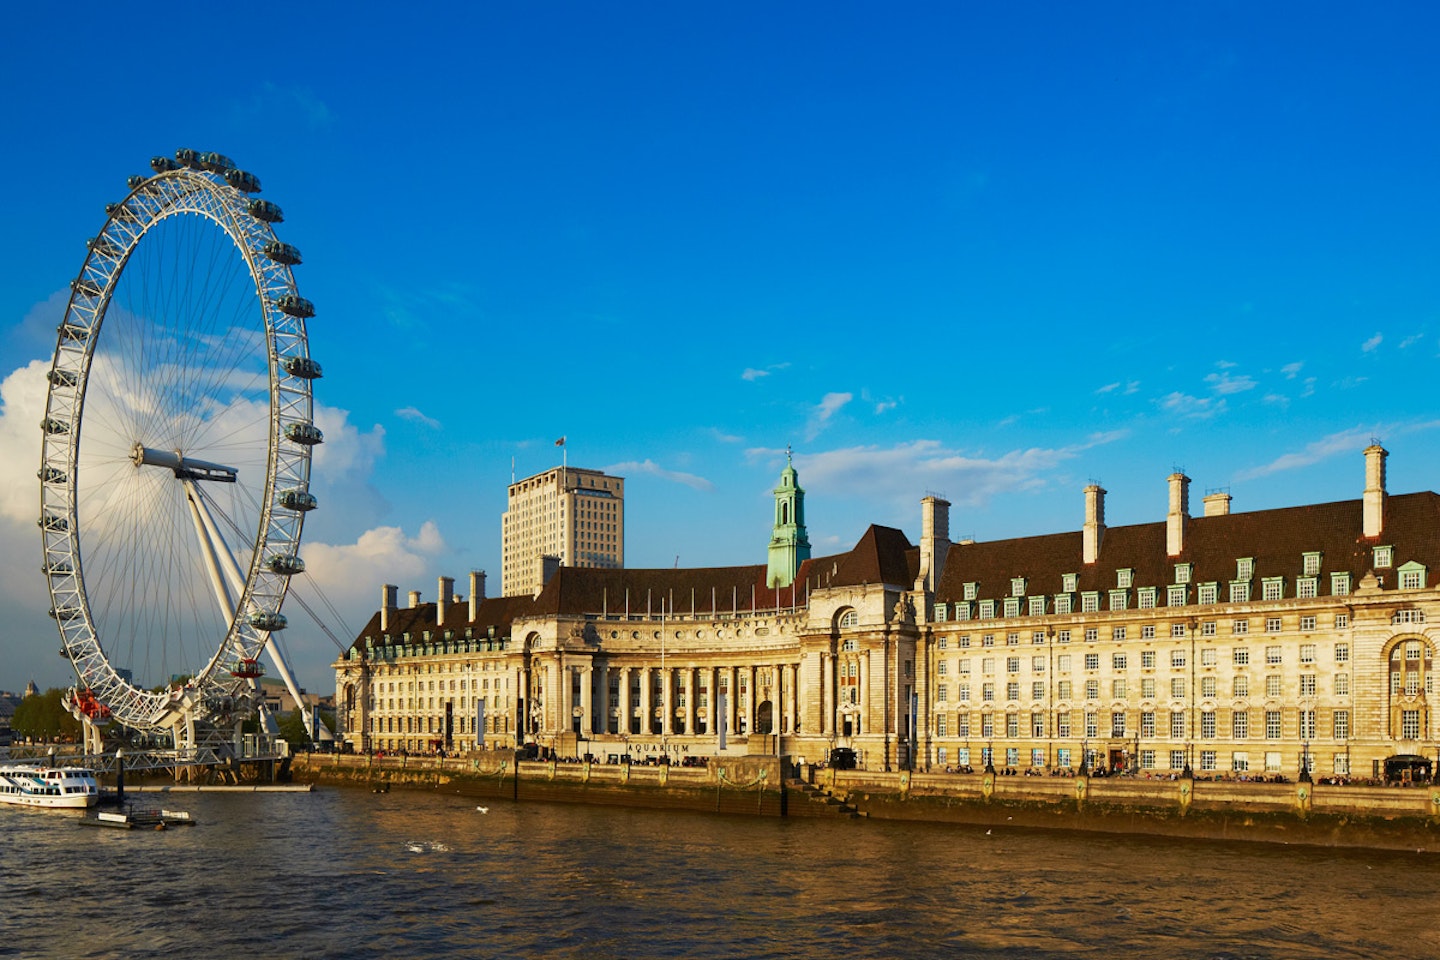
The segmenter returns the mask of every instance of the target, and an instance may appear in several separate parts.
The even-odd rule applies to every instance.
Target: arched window
[[[852,608],[845,608],[838,613],[836,620],[837,626],[841,629],[846,629],[858,627],[858,612]]]
[[[1434,654],[1431,644],[1423,639],[1409,638],[1396,642],[1390,651],[1388,663],[1388,681],[1390,734],[1393,739],[1414,740],[1428,739],[1433,722],[1433,713],[1430,702],[1434,694],[1433,659]]]

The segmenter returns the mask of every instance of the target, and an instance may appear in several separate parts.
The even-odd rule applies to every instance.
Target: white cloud
[[[1175,391],[1156,401],[1165,412],[1192,419],[1208,419],[1222,412],[1227,408],[1224,399],[1216,401],[1211,398],[1199,398]]]
[[[1220,369],[1223,370],[1234,368],[1238,364],[1235,362],[1226,360],[1216,361],[1215,366]]]
[[[1383,335],[1378,332],[1376,334],[1364,342],[1361,347],[1362,351],[1367,353],[1372,352],[1379,347],[1383,340]]]
[[[1118,381],[1116,381],[1103,386],[1094,391],[1098,395],[1106,394],[1114,391],[1120,388],[1122,384]]]
[[[957,499],[967,505],[979,505],[1000,492],[1042,486],[1047,472],[1093,447],[1114,442],[1127,434],[1124,430],[1093,435],[1082,442],[1061,448],[1034,448],[1014,450],[991,459],[947,447],[935,440],[915,440],[888,447],[860,446],[795,457],[808,491],[824,491],[827,495],[880,498],[907,509],[925,490],[963,492]],[[757,449],[746,452],[752,457],[776,455],[784,451]]]
[[[1204,379],[1212,391],[1223,396],[1247,391],[1255,388],[1257,384],[1253,378],[1244,375],[1233,378],[1228,372],[1222,372],[1209,374]]]
[[[1304,366],[1303,362],[1293,362],[1282,366],[1281,371],[1287,379],[1295,379],[1298,374]]]
[[[718,442],[731,444],[743,442],[743,437],[739,435],[729,434],[717,428],[711,427],[708,431],[711,437]]]
[[[1235,479],[1246,480],[1261,477],[1284,471],[1308,466],[1335,455],[1364,449],[1375,434],[1374,428],[1357,427],[1331,434],[1307,445],[1303,450],[1285,454],[1266,464],[1240,472]]]
[[[1421,341],[1425,335],[1423,332],[1406,337],[1399,343],[1399,349],[1406,349]]]
[[[713,485],[709,480],[694,474],[670,470],[661,467],[652,460],[648,459],[639,462],[633,461],[614,464],[604,467],[604,472],[611,475],[629,476],[644,474],[685,485],[695,490],[706,491],[713,490]]]
[[[833,416],[855,397],[851,392],[829,392],[823,397],[820,403],[812,409],[809,420],[806,433],[807,439],[813,439],[826,427]]]
[[[790,362],[781,362],[783,363],[774,364],[761,368],[747,368],[741,373],[741,378],[749,382],[753,382],[765,377],[769,376],[774,372],[786,369],[790,366]]]
[[[440,421],[428,416],[412,405],[395,410],[395,414],[402,419],[420,424],[434,430],[442,429]]]
[[[898,406],[898,401],[892,400],[885,400],[876,402],[874,411],[876,415],[880,415],[894,409]]]

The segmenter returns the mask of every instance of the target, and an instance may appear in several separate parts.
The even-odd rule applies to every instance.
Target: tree
[[[51,688],[44,693],[24,698],[16,708],[11,724],[13,732],[18,736],[41,740],[53,740],[63,738],[79,739],[82,726],[62,706],[63,691],[59,688]]]

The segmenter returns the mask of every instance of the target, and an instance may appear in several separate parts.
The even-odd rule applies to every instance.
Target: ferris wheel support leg
[[[233,620],[237,614],[237,600],[232,600],[219,571],[223,570],[236,591],[243,593],[244,575],[220,532],[193,481],[186,479],[184,483],[197,530],[216,591],[217,598],[227,618]],[[271,635],[267,633],[264,648],[298,708],[306,718],[307,730],[312,721],[309,708],[288,664]],[[274,719],[262,710],[262,724],[271,737],[279,731]]]

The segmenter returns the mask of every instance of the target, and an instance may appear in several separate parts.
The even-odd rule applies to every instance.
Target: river
[[[1255,958],[1440,957],[1440,857],[1157,838],[1135,838],[874,821],[761,819],[628,809],[488,801],[398,791],[386,794],[330,789],[308,794],[175,794],[163,804],[190,812],[199,825],[160,832],[80,829],[70,815],[0,806],[0,957],[177,958],[285,957],[384,958],[746,958],[1091,957]]]

